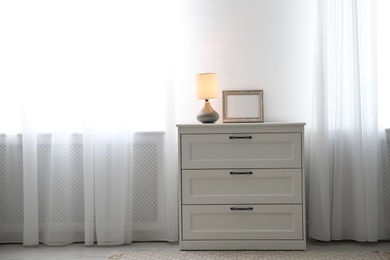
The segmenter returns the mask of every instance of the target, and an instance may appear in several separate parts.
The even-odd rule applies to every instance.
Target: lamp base
[[[219,119],[219,115],[211,106],[208,100],[206,98],[205,103],[205,104],[201,111],[199,112],[197,116],[197,120],[202,123],[214,123]]]

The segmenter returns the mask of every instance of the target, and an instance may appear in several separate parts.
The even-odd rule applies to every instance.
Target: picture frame
[[[263,99],[263,90],[228,90],[223,92],[223,123],[250,123],[255,122],[260,123],[264,122]]]

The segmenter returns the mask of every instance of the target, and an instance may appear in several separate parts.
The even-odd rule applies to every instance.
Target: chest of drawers
[[[304,152],[304,123],[262,123],[260,124],[208,124],[178,125],[179,155],[179,211],[180,229],[179,240],[181,250],[306,250],[305,227],[305,204],[303,156]]]

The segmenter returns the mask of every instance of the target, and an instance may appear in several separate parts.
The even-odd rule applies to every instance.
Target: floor
[[[85,260],[89,259],[100,260],[104,260],[114,250],[120,251],[141,250],[178,250],[178,243],[160,242],[133,242],[135,243],[118,246],[86,246],[82,243],[78,243],[64,246],[49,246],[43,245],[28,247],[18,244],[0,244],[0,260],[50,260],[81,259]],[[343,241],[341,242],[321,242],[312,240],[308,240],[307,245],[307,250],[316,251],[314,250],[321,251],[325,250],[328,251],[390,251],[390,242],[364,243]]]

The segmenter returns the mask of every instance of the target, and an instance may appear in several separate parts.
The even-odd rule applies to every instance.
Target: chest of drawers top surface
[[[227,123],[205,124],[177,124],[178,130],[179,128],[179,133],[188,134],[192,133],[196,134],[197,133],[236,133],[240,132],[247,133],[262,133],[273,132],[271,133],[280,132],[302,132],[305,125],[305,123],[299,122],[291,122],[287,123],[283,122],[269,122],[267,123]]]

